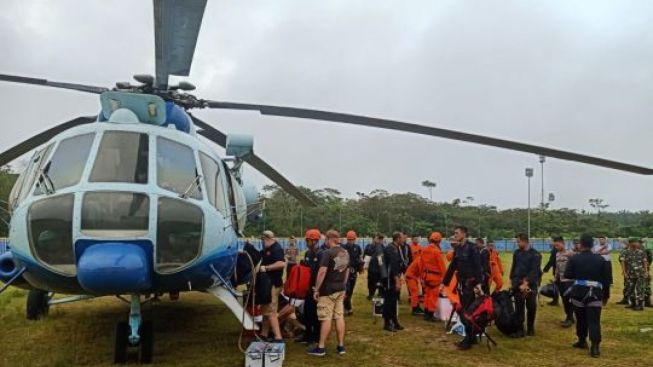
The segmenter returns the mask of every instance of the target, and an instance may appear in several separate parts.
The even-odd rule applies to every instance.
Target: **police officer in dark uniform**
[[[537,307],[537,293],[540,282],[541,274],[541,254],[530,246],[528,235],[522,233],[517,235],[518,248],[513,255],[513,261],[510,274],[511,285],[515,300],[515,308],[521,328],[521,330],[511,335],[511,337],[524,337],[524,332],[523,328],[525,310],[527,314],[527,328],[526,335],[530,336],[534,336],[534,325]]]
[[[449,265],[442,284],[449,287],[453,275],[457,273],[458,285],[458,293],[460,297],[462,309],[465,311],[474,300],[476,294],[482,292],[482,280],[480,255],[474,243],[467,241],[467,228],[463,226],[454,226],[454,240],[457,244],[454,251],[454,257]],[[473,326],[469,323],[463,320],[466,335],[464,339],[457,343],[458,348],[462,350],[470,349],[475,340]]]
[[[405,238],[404,234],[400,232],[394,232],[392,238],[392,242],[384,248],[384,265],[387,270],[387,277],[382,281],[383,285],[383,290],[384,302],[383,307],[384,329],[391,332],[399,331],[405,329],[398,323],[397,310],[397,305],[401,288],[401,276],[404,271],[405,261],[401,248]]]
[[[552,246],[550,253],[549,258],[542,271],[543,273],[547,273],[551,269],[554,277],[556,273],[556,261],[557,249]],[[559,303],[559,297],[560,297],[558,284],[554,288],[554,294],[552,300],[546,304],[553,306],[557,306]],[[553,238],[554,243],[556,240],[556,238]]]
[[[480,238],[476,238],[476,247],[479,252],[480,259],[481,263],[482,272],[482,282],[481,282],[483,290],[486,294],[489,293],[489,283],[488,281],[491,275],[490,270],[490,260],[489,256],[490,256],[488,249],[486,248],[484,239],[479,237]]]
[[[368,275],[367,273],[368,283],[368,295],[367,299],[372,301],[372,299],[380,289],[381,265],[378,260],[383,257],[383,251],[384,247],[383,243],[384,235],[376,234],[373,239],[373,242],[365,246],[364,255],[366,259]]]
[[[607,304],[612,277],[611,266],[601,255],[592,253],[594,241],[591,235],[583,234],[581,238],[581,249],[580,253],[570,258],[565,269],[564,278],[573,279],[573,284],[569,294],[574,310],[577,322],[576,329],[578,340],[572,347],[583,349],[588,347],[586,339],[588,335],[591,343],[590,355],[595,358],[600,356],[599,346],[601,339],[600,319],[602,307]]]
[[[344,301],[345,315],[349,316],[353,314],[352,303],[352,298],[357,279],[358,274],[362,269],[362,248],[356,243],[357,235],[355,231],[351,230],[347,232],[346,237],[347,242],[341,246],[349,253],[349,269],[348,267],[349,274],[347,280],[345,299]]]

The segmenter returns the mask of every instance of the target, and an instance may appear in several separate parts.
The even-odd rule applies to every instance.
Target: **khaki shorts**
[[[344,302],[345,292],[341,291],[332,294],[328,296],[320,296],[317,305],[317,311],[319,321],[333,320],[337,320],[343,318],[344,312]]]
[[[281,287],[275,287],[273,286],[271,290],[271,303],[266,305],[262,305],[261,307],[261,311],[263,316],[275,316],[277,315],[278,307],[278,299],[281,291]]]

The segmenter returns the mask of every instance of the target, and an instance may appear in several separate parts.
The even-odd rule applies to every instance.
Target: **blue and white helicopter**
[[[12,215],[9,236],[11,251],[0,256],[0,280],[5,283],[0,292],[12,285],[30,290],[27,300],[27,319],[37,319],[48,311],[48,306],[100,296],[120,296],[131,304],[128,320],[116,325],[115,363],[126,363],[129,349],[137,349],[141,363],[152,362],[152,324],[142,319],[141,304],[151,295],[192,291],[208,292],[225,302],[247,329],[255,329],[252,318],[243,310],[235,282],[231,281],[239,256],[238,243],[247,219],[255,219],[261,215],[257,191],[241,174],[242,163],[246,162],[286,190],[304,205],[314,205],[311,199],[253,152],[253,137],[243,135],[228,135],[188,113],[190,109],[205,108],[257,111],[262,114],[343,123],[402,131],[498,147],[648,175],[653,174],[653,169],[554,149],[440,128],[363,116],[288,107],[223,102],[200,99],[187,92],[196,89],[189,82],[168,85],[169,75],[188,76],[207,0],[154,0],[156,76],[136,75],[137,85],[118,83],[112,89],[19,76],[0,74],[0,81],[4,81],[75,90],[99,95],[101,108],[97,116],[75,118],[40,133],[0,154],[0,167],[31,151],[35,151],[11,192],[8,205]],[[220,158],[201,137],[225,148],[228,158]],[[52,298],[53,293],[72,295],[64,298]]]

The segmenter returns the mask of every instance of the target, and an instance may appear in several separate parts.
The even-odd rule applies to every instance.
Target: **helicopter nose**
[[[152,278],[152,271],[145,250],[140,246],[131,243],[119,242],[95,244],[87,248],[80,257],[77,264],[78,280],[83,289],[92,294],[114,294],[137,293],[145,291],[151,288]]]

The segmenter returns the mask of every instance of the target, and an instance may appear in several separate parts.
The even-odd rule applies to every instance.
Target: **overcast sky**
[[[537,144],[653,167],[653,18],[653,1],[409,1],[383,2],[375,1],[208,1],[189,81],[198,85],[197,96],[219,100],[284,105],[384,117]],[[254,134],[255,151],[294,183],[312,188],[333,187],[349,197],[378,188],[394,192],[415,192],[428,196],[420,182],[427,179],[437,183],[433,200],[446,201],[473,195],[475,202],[503,207],[525,207],[528,195],[524,167],[534,167],[532,202],[540,202],[540,170],[537,156],[437,138],[315,121],[260,116],[254,112],[203,111],[196,114],[226,132]],[[117,81],[129,81],[133,73],[155,73],[152,1],[57,1],[3,0],[0,4],[0,73],[47,78],[51,80],[110,86]],[[653,178],[549,158],[545,166],[545,192],[557,195],[553,207],[588,209],[587,199],[601,197],[615,210],[650,210],[653,203]],[[100,100],[95,95],[9,83],[0,83],[1,120],[0,151],[51,126],[77,116],[98,113]],[[249,167],[245,172],[259,187],[270,182]]]

